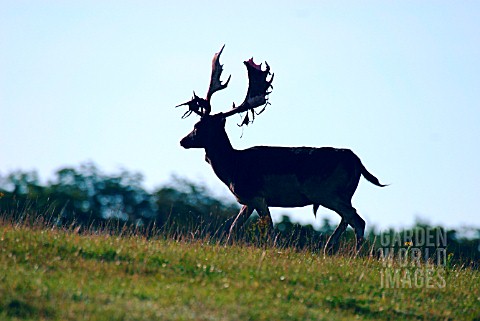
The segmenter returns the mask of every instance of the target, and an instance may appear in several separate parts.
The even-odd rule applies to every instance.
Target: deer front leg
[[[273,223],[269,209],[265,199],[263,198],[257,197],[259,198],[255,198],[252,202],[255,209],[259,215],[261,219],[262,220],[266,220],[268,230],[273,231],[273,227],[274,229]]]
[[[246,224],[245,223],[253,212],[254,208],[247,205],[243,205],[241,209],[235,218],[231,225],[229,229],[229,233],[227,239],[227,243],[230,239],[231,235],[237,233],[240,229],[242,227]]]
[[[258,197],[253,200],[254,205],[255,209],[260,216],[259,225],[258,225],[262,239],[265,241],[270,240],[276,243],[277,237],[275,234],[274,227],[270,212],[266,200],[263,198]]]

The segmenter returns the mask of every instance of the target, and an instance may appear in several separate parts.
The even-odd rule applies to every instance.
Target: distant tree
[[[195,184],[187,180],[174,177],[170,182],[150,193],[142,187],[143,177],[139,174],[124,170],[116,174],[103,174],[94,163],[84,163],[77,167],[67,167],[59,169],[45,186],[39,183],[38,175],[35,171],[29,172],[15,171],[0,179],[0,191],[3,195],[0,199],[0,208],[2,216],[20,216],[27,213],[48,217],[48,220],[64,225],[74,224],[90,228],[111,221],[116,221],[120,223],[159,229],[168,229],[180,233],[192,232],[212,235],[221,233],[227,219],[238,213],[238,205],[220,200],[212,196],[210,191],[203,185]]]
[[[285,246],[292,246],[301,249],[305,249],[307,248],[314,251],[318,251],[323,247],[328,236],[329,235],[323,232],[328,231],[329,233],[331,228],[328,219],[324,219],[324,224],[320,230],[316,230],[312,225],[303,225],[292,222],[289,216],[283,215],[280,222],[275,225],[281,236],[280,242]]]
[[[156,215],[156,206],[152,196],[142,188],[142,175],[134,174],[124,170],[117,175],[104,175],[93,163],[86,163],[77,168],[64,168],[57,171],[53,179],[45,186],[39,185],[37,172],[15,172],[0,180],[1,190],[4,195],[0,201],[1,209],[5,211],[18,214],[27,211],[34,211],[38,214],[55,216],[59,223],[66,224],[75,223],[86,226],[110,219],[115,219],[127,222],[139,222],[143,219],[149,219]]]
[[[24,172],[20,171],[15,171],[5,176],[6,177],[0,176],[0,191],[1,195],[0,202],[0,208],[2,216],[8,216],[15,220],[23,218],[27,212],[29,213],[33,211],[36,216],[45,214],[51,211],[50,207],[47,200],[48,194],[44,186],[40,185],[37,172],[33,171]]]
[[[155,218],[155,224],[177,232],[188,231],[199,234],[216,235],[223,232],[224,224],[226,220],[237,214],[239,209],[237,204],[221,201],[211,196],[211,192],[205,186],[196,184],[184,179],[173,177],[171,183],[157,189],[154,194],[157,210],[157,214]]]
[[[87,224],[90,220],[103,220],[114,219],[132,223],[136,222],[141,223],[142,219],[148,219],[155,216],[155,204],[152,197],[142,186],[143,177],[139,174],[129,172],[125,170],[116,175],[108,175],[101,173],[93,163],[82,164],[79,169],[65,168],[57,171],[55,179],[50,184],[50,195],[62,208],[62,219],[69,221],[74,220]]]
[[[451,260],[455,263],[466,263],[480,269],[480,229],[478,228],[469,229],[475,233],[469,237],[459,235],[462,234],[455,230],[451,230],[447,231],[447,253],[453,255]]]

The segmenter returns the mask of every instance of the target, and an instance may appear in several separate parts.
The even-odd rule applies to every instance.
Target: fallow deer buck
[[[340,236],[345,230],[348,224],[352,226],[355,232],[358,251],[363,241],[365,222],[351,205],[351,200],[362,174],[370,183],[383,187],[376,177],[367,171],[358,157],[351,150],[326,147],[321,148],[303,147],[276,147],[258,146],[239,151],[233,148],[225,130],[225,124],[227,117],[244,112],[248,112],[240,125],[247,125],[253,121],[254,117],[264,111],[268,103],[273,74],[268,81],[270,70],[268,63],[263,71],[261,66],[254,63],[253,58],[244,62],[248,71],[249,84],[246,97],[243,103],[226,112],[211,114],[211,98],[214,93],[227,87],[230,77],[222,84],[220,77],[223,69],[219,59],[224,47],[213,58],[210,85],[205,99],[199,97],[194,93],[192,100],[178,106],[189,106],[182,118],[188,117],[193,111],[202,118],[195,125],[193,131],[183,138],[180,143],[183,148],[204,148],[206,153],[206,160],[212,167],[215,173],[222,182],[227,185],[238,201],[243,206],[230,227],[230,234],[235,225],[243,224],[255,209],[261,217],[266,217],[271,228],[273,228],[269,207],[301,207],[313,204],[314,215],[320,205],[337,212],[341,217],[341,222],[327,242],[324,251],[335,250]],[[259,113],[254,110],[258,107],[263,107]],[[248,111],[252,114],[250,121]]]

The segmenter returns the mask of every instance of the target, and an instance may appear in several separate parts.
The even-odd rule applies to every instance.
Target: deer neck
[[[232,146],[226,132],[223,132],[211,143],[205,148],[206,156],[206,160],[212,167],[215,173],[225,184],[229,185],[231,181],[233,171],[234,161],[234,156],[235,150]]]

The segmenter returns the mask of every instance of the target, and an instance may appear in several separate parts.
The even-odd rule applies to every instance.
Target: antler
[[[262,71],[262,66],[254,63],[253,58],[243,62],[247,68],[249,83],[246,97],[242,104],[236,107],[234,103],[230,111],[223,113],[219,113],[224,117],[228,117],[235,114],[247,111],[247,113],[240,126],[247,125],[254,121],[255,116],[263,112],[268,104],[268,96],[271,92],[269,90],[272,86],[274,74],[270,74],[270,66],[265,61],[266,69]],[[218,91],[226,88],[231,78],[231,75],[223,85],[220,79],[223,69],[223,65],[218,62],[225,46],[224,44],[219,52],[215,54],[212,60],[212,70],[210,84],[206,99],[197,96],[194,92],[191,100],[175,107],[184,106],[188,106],[188,109],[181,118],[189,117],[193,112],[202,117],[210,114],[211,110],[210,100],[213,94]],[[264,107],[259,112],[255,112],[255,108],[262,106]],[[249,117],[248,110],[252,113],[252,121]],[[269,80],[266,78],[271,75]]]
[[[188,106],[189,108],[184,114],[181,119],[183,119],[189,116],[194,112],[200,116],[202,117],[205,115],[209,114],[211,109],[210,105],[208,101],[200,97],[198,97],[193,91],[193,96],[191,100],[185,103],[177,105],[176,107],[184,106]]]
[[[211,96],[217,91],[224,89],[227,87],[229,82],[231,78],[231,74],[225,83],[226,84],[222,84],[220,77],[223,70],[223,66],[219,61],[220,56],[224,49],[225,45],[223,45],[220,51],[214,55],[213,59],[212,60],[212,70],[211,79],[208,92],[207,93],[207,101],[210,101]]]
[[[188,102],[175,106],[178,107],[187,105],[189,109],[184,114],[181,118],[185,118],[189,116],[194,112],[202,117],[211,113],[211,107],[210,100],[213,94],[218,91],[226,88],[231,78],[231,74],[223,85],[220,79],[221,74],[223,70],[223,65],[220,64],[219,60],[225,46],[224,44],[219,52],[215,54],[212,60],[212,70],[210,83],[209,88],[207,94],[207,100],[197,96],[194,91],[192,99]]]
[[[243,103],[236,107],[234,103],[231,110],[223,114],[224,117],[228,117],[235,114],[247,111],[251,111],[252,115],[252,120],[250,121],[248,113],[244,118],[242,122],[239,126],[247,125],[253,122],[256,114],[257,115],[261,114],[269,103],[268,100],[268,95],[272,92],[268,89],[273,88],[272,83],[274,77],[273,73],[268,81],[267,78],[270,74],[270,67],[266,61],[266,70],[262,70],[261,65],[254,64],[253,58],[252,58],[244,62],[247,68],[249,83],[246,97]],[[265,107],[257,113],[254,109],[261,106]]]

